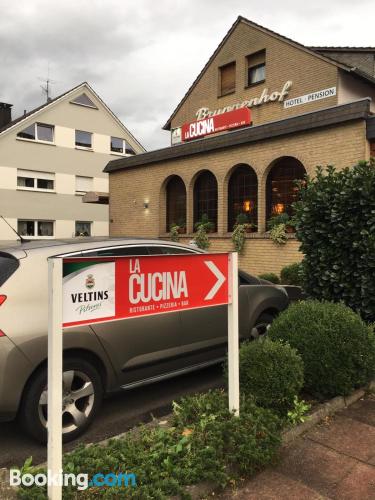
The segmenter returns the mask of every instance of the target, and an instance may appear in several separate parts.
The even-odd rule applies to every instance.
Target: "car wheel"
[[[274,319],[274,315],[267,313],[262,313],[257,319],[251,331],[250,335],[252,339],[257,340],[263,340],[266,336],[269,328],[271,324]]]
[[[103,397],[103,386],[101,378],[95,366],[91,362],[80,358],[72,357],[64,360],[62,421],[63,441],[67,442],[76,438],[86,430],[94,418],[101,404]],[[40,442],[47,443],[47,366],[42,369],[36,373],[27,386],[23,399],[19,416],[20,423],[29,435]]]

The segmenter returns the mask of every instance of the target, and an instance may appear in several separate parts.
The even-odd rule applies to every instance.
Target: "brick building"
[[[172,145],[166,148],[112,161],[104,169],[109,172],[110,200],[110,232],[112,236],[131,235],[168,238],[170,223],[186,224],[186,233],[181,235],[181,241],[188,242],[193,237],[194,225],[206,213],[216,229],[210,236],[212,251],[233,249],[231,237],[237,214],[244,212],[257,231],[248,234],[244,251],[240,258],[240,265],[251,273],[278,272],[286,264],[300,260],[299,245],[292,233],[285,245],[276,245],[266,232],[268,219],[281,212],[292,212],[291,204],[296,196],[295,179],[303,178],[305,174],[313,175],[317,166],[330,164],[340,168],[352,165],[374,154],[375,126],[375,48],[306,47],[239,16],[164,126],[171,133]],[[248,108],[252,114],[247,121],[232,121],[240,115],[242,120]],[[216,128],[217,119],[223,121],[228,129]]]

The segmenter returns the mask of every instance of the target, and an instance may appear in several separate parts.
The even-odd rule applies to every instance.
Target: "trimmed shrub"
[[[305,290],[308,295],[319,300],[342,301],[360,314],[366,320],[375,322],[375,158],[370,163],[362,162],[355,166],[336,172],[332,166],[318,169],[315,178],[307,180],[306,184],[300,191],[301,201],[295,204],[296,234],[301,243],[300,249],[304,255],[303,264],[303,271],[305,278]]]
[[[301,354],[304,364],[305,387],[308,392],[319,398],[327,398],[339,395],[347,395],[355,388],[363,385],[371,379],[375,372],[375,341],[374,332],[361,320],[360,316],[344,305],[340,303],[321,302],[314,300],[310,300],[292,304],[273,321],[268,332],[269,337],[274,340],[286,341]]]
[[[294,285],[302,287],[303,283],[303,274],[302,276],[303,271],[301,263],[295,263],[285,266],[280,273],[280,282],[285,285]]]
[[[257,404],[265,408],[272,409],[280,415],[286,416],[288,410],[293,407],[295,395],[298,395],[303,385],[303,363],[301,358],[297,352],[288,345],[280,342],[273,342],[267,339],[263,342],[255,341],[246,343],[241,346],[239,355],[240,371],[240,387],[242,392],[247,396],[251,395]]]
[[[259,275],[258,274],[258,278],[266,280],[271,282],[275,284],[279,284],[280,282],[280,280],[278,276],[274,273],[264,273]]]

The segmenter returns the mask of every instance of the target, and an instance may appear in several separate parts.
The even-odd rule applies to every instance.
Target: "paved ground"
[[[244,484],[240,490],[233,492],[227,492],[220,496],[221,500],[235,499],[240,500],[300,500],[304,499],[367,500],[375,500],[375,396],[359,401],[317,426],[283,450],[279,465],[269,468]]]
[[[171,402],[186,394],[207,390],[212,387],[220,386],[225,382],[222,376],[223,371],[221,366],[215,366],[203,370],[155,384],[116,394],[104,401],[101,411],[96,420],[84,436],[64,447],[65,452],[72,449],[80,442],[87,443],[100,441],[126,431],[140,422],[150,420],[151,413],[155,416],[165,415],[171,411]],[[0,469],[4,467],[21,466],[27,457],[32,456],[34,465],[46,461],[46,447],[38,444],[27,437],[15,422],[14,423],[0,423]],[[3,499],[0,489],[0,500]]]

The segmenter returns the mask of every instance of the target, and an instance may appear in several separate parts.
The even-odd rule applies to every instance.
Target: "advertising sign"
[[[213,116],[207,118],[182,125],[181,130],[181,137],[182,141],[187,141],[222,131],[234,129],[241,127],[246,126],[251,124],[251,112],[249,108],[246,107]]]
[[[284,102],[284,108],[288,108],[312,102],[334,96],[336,95],[336,87],[332,87],[318,91],[312,93],[289,99]]]
[[[179,255],[145,256],[139,257],[65,258],[63,262],[63,327],[70,327],[78,325],[116,320],[146,315],[163,313],[186,309],[192,309],[229,303],[228,272],[228,254],[203,254],[189,255],[181,254]]]

